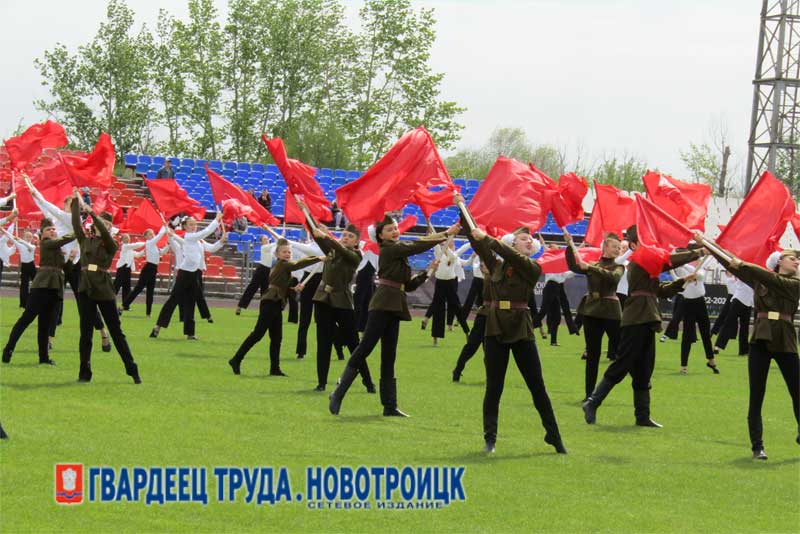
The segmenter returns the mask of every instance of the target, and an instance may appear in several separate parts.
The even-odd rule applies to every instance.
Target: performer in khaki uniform
[[[619,340],[620,323],[622,312],[616,289],[626,268],[614,262],[620,251],[620,241],[618,236],[614,234],[607,235],[603,242],[601,259],[595,262],[587,263],[577,258],[572,236],[564,228],[564,235],[568,245],[565,254],[567,264],[572,272],[586,275],[588,289],[577,309],[577,314],[583,317],[584,336],[586,345],[585,399],[593,392],[596,384],[600,359],[602,351],[602,339],[604,334],[608,336],[610,350],[615,350]]]
[[[753,459],[767,460],[763,442],[763,428],[761,412],[769,369],[772,359],[776,362],[783,376],[791,397],[798,430],[796,441],[800,445],[800,362],[797,349],[797,335],[793,322],[800,298],[800,279],[798,275],[798,252],[793,250],[782,250],[773,271],[742,261],[731,254],[721,249],[730,259],[724,257],[711,248],[711,252],[721,264],[738,278],[754,290],[755,323],[749,347],[748,370],[750,392],[748,416],[748,423]],[[697,241],[702,244],[702,235],[697,234]]]
[[[56,365],[54,361],[49,358],[48,339],[52,321],[56,320],[55,311],[63,297],[64,286],[65,282],[63,269],[65,261],[60,248],[75,239],[74,234],[68,234],[57,239],[56,227],[50,219],[45,218],[41,222],[40,259],[40,267],[33,281],[24,311],[12,329],[7,343],[2,354],[3,363],[9,363],[16,344],[28,326],[38,317],[38,329],[37,338],[40,364]]]
[[[366,359],[380,340],[381,344],[381,368],[380,393],[384,416],[408,416],[397,408],[396,378],[394,373],[400,321],[411,321],[405,292],[416,290],[427,278],[429,273],[423,272],[412,278],[408,257],[426,251],[458,232],[459,225],[453,225],[446,232],[431,234],[413,241],[401,241],[396,221],[387,216],[375,225],[375,233],[380,249],[377,287],[369,305],[369,314],[364,334],[360,343],[349,359],[336,390],[330,396],[329,410],[334,415],[338,414],[345,395]]]
[[[71,204],[72,223],[75,235],[80,247],[80,261],[81,275],[77,293],[80,322],[80,362],[79,382],[90,382],[92,377],[91,362],[93,324],[98,308],[109,331],[113,343],[125,366],[126,373],[133,378],[134,383],[141,384],[139,373],[122,330],[115,300],[114,286],[109,270],[118,247],[108,230],[111,223],[111,216],[107,213],[98,216],[88,207],[83,204],[80,194],[76,188],[75,199]],[[86,209],[93,219],[93,226],[88,237],[81,227],[80,207]]]

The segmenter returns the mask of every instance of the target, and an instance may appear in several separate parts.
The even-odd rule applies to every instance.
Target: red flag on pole
[[[125,219],[123,208],[120,206],[112,199],[108,190],[105,190],[94,196],[92,203],[92,208],[98,215],[103,212],[107,212],[112,215],[112,222],[115,226],[119,226]]]
[[[565,255],[566,248],[550,249],[548,247],[537,261],[541,268],[543,273],[548,274],[553,274],[567,272],[569,269]],[[599,260],[602,254],[601,248],[587,247],[577,249],[584,262],[591,262]]]
[[[670,251],[656,246],[647,246],[640,243],[633,252],[630,257],[630,261],[635,263],[641,267],[649,274],[651,278],[656,278],[662,273],[665,266],[670,265]]]
[[[253,223],[259,225],[263,224],[272,225],[276,225],[281,222],[262,206],[257,201],[253,196],[248,194],[236,185],[228,181],[212,170],[206,164],[206,168],[215,203],[220,204],[225,200],[232,199],[237,201],[242,206],[251,208],[241,212],[241,216],[244,216]],[[232,213],[230,206],[228,214]]]
[[[597,246],[602,242],[606,234],[612,232],[622,236],[623,231],[636,222],[636,210],[635,199],[626,192],[609,185],[600,184],[595,181],[594,185],[596,198],[589,224],[584,241]]]
[[[469,210],[476,223],[492,235],[499,236],[509,233],[521,226],[527,226],[532,232],[539,229],[545,224],[549,208],[547,192],[549,188],[548,178],[534,172],[529,165],[500,155],[480,186],[469,205]]]
[[[657,206],[690,229],[695,229],[703,232],[705,228],[705,221],[711,196],[711,187],[705,184],[694,184],[675,179],[669,176],[650,171],[642,177],[647,193],[647,197]]]
[[[44,148],[56,148],[65,146],[68,142],[64,129],[60,124],[49,120],[44,123],[32,125],[20,135],[9,139],[5,141],[5,146],[9,156],[12,170],[21,170],[37,159]]]
[[[421,126],[403,135],[387,153],[358,179],[342,186],[336,190],[337,200],[350,222],[370,224],[383,218],[385,212],[399,210],[409,203],[415,192],[422,187],[452,184],[449,176],[430,135],[425,128]]]
[[[800,239],[800,213],[795,213],[791,220],[791,223],[796,236]]]
[[[296,224],[305,224],[306,221],[305,216],[302,211],[298,208],[296,203],[290,192],[287,189],[284,199],[284,222]]]
[[[163,222],[159,214],[148,199],[143,199],[141,203],[136,207],[130,208],[127,212],[124,223],[120,229],[121,232],[127,232],[137,234],[143,234],[148,228],[156,232],[163,226]]]
[[[269,139],[262,133],[262,139],[283,176],[289,190],[292,194],[301,196],[308,207],[311,214],[319,221],[332,221],[332,215],[330,209],[331,202],[327,200],[321,186],[315,179],[317,169],[295,159],[288,158],[284,144],[281,138]],[[300,223],[304,222],[304,216]]]
[[[42,165],[35,167],[31,170],[31,182],[47,201],[57,206],[62,207],[67,196],[71,196],[73,187],[61,162],[57,160],[52,160]],[[13,173],[13,188],[16,194],[16,206],[22,216],[40,216],[41,212],[35,203],[20,173]]]
[[[415,204],[419,206],[426,218],[430,218],[431,214],[443,208],[453,205],[453,191],[456,190],[460,191],[460,187],[454,185],[453,188],[447,188],[436,191],[431,191],[426,187],[422,187],[415,192],[410,199],[411,203]]]
[[[206,210],[198,201],[190,197],[182,187],[173,179],[154,179],[145,181],[158,208],[166,218],[170,218],[179,213],[184,213],[200,220],[204,218]]]
[[[636,194],[636,222],[639,243],[648,246],[656,246],[671,249],[687,246],[693,237],[693,232],[656,205],[640,194]]]
[[[794,216],[796,208],[789,189],[769,172],[765,172],[745,198],[716,241],[720,246],[745,261],[763,266],[770,254],[778,249],[780,240],[784,233],[787,225]]]
[[[109,134],[102,132],[92,152],[86,155],[58,154],[67,170],[74,185],[80,187],[110,187],[114,180],[113,173],[115,162],[115,150]]]
[[[574,172],[560,176],[557,186],[553,181],[554,188],[550,203],[553,217],[557,225],[562,228],[567,225],[584,219],[584,212],[582,204],[583,199],[588,191],[588,185],[585,178],[577,176]],[[532,168],[544,176],[543,173],[531,165]]]

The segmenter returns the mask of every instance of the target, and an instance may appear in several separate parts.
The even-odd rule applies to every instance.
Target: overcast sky
[[[460,147],[480,147],[495,127],[522,127],[533,142],[563,145],[573,152],[581,144],[592,159],[607,154],[632,154],[649,165],[680,178],[690,178],[678,155],[691,142],[706,141],[711,121],[724,121],[730,132],[734,161],[744,172],[761,1],[755,0],[567,0],[495,1],[433,0],[415,1],[415,5],[435,8],[438,38],[432,53],[432,69],[444,73],[443,96],[468,108],[460,120],[465,126]],[[0,4],[0,20],[4,21],[0,42],[4,51],[0,75],[3,97],[0,112],[0,134],[7,137],[21,117],[26,124],[45,118],[33,108],[32,100],[48,96],[32,61],[60,41],[72,50],[91,39],[104,15],[106,2],[101,0],[27,2],[4,0]],[[185,1],[155,0],[127,0],[140,21],[152,27],[160,6],[181,17],[187,12]],[[347,1],[349,17],[354,21],[360,2]],[[227,14],[226,1],[216,1],[223,17]]]

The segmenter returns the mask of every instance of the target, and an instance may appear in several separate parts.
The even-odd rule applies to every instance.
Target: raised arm
[[[294,261],[288,262],[290,267],[291,271],[299,270],[322,261],[322,258],[318,256],[307,256],[307,257]]]
[[[614,260],[616,264],[624,266],[627,262],[629,258],[632,254],[633,250],[629,248],[625,253],[619,256]]]
[[[66,234],[61,237],[57,239],[45,239],[41,240],[39,247],[44,250],[53,249],[57,249],[70,242],[74,241],[76,238],[74,234]]]
[[[92,217],[94,228],[99,232],[104,245],[111,254],[114,254],[118,248],[118,246],[109,230],[97,214],[90,208],[89,212]],[[73,206],[77,203],[73,202]]]
[[[198,241],[204,239],[212,234],[216,231],[219,226],[219,216],[204,229],[200,231],[189,233],[184,234],[184,240],[196,240]]]
[[[357,266],[361,263],[362,255],[357,251],[346,247],[337,240],[329,236],[326,236],[317,242],[324,253],[327,253],[323,245],[322,241],[331,248],[336,251],[337,254],[345,258],[347,262]]]
[[[498,254],[511,264],[515,268],[519,270],[523,277],[527,278],[530,283],[535,283],[541,273],[541,268],[538,263],[517,251],[512,247],[507,245],[501,241],[493,238],[486,238],[490,239],[489,248]]]
[[[582,268],[577,259],[575,255],[574,248],[569,242],[565,252],[565,258],[569,269],[574,273],[583,274],[587,274],[588,270],[588,265],[581,261],[587,267]]]
[[[662,272],[664,272],[672,268],[679,267],[697,259],[701,257],[700,251],[696,250],[692,251],[688,251],[679,253],[674,253],[670,255],[670,265],[665,266]]]
[[[147,246],[148,245],[152,245],[158,243],[159,240],[163,237],[166,232],[166,227],[162,226],[158,233],[154,235],[154,237],[146,241]]]
[[[83,231],[81,223],[79,202],[73,201],[71,204],[71,220],[73,228],[74,233],[78,242],[81,243],[85,242],[86,237]]]

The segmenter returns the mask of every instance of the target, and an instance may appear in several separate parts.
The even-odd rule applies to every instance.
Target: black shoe
[[[80,375],[77,381],[79,383],[90,383],[91,381],[91,377],[82,377]]]
[[[664,426],[648,418],[647,419],[637,420],[636,423],[637,426],[646,427],[657,428],[661,428]]]
[[[337,358],[340,362],[341,361],[345,360],[345,357],[343,353],[337,353]]]
[[[427,323],[427,319],[423,319],[421,323],[421,330],[426,330]]]
[[[2,352],[2,362],[5,363],[10,363],[10,362],[12,355],[12,351],[11,351],[6,348],[4,348]]]
[[[488,454],[492,454],[495,453],[495,442],[491,442],[487,441],[482,451]]]
[[[235,312],[235,315],[240,316],[241,314],[241,308],[237,308]]]
[[[596,412],[597,408],[592,401],[587,399],[582,405],[583,410],[585,415],[585,420],[587,424],[594,424],[596,420]]]
[[[279,369],[275,371],[270,371],[269,375],[271,376],[275,376],[288,377],[288,375],[283,372],[283,371]]]
[[[123,312],[123,309],[122,308],[118,308],[118,316],[122,316]]]
[[[187,340],[194,341],[196,341],[200,339],[195,335],[189,335],[188,337],[187,335]]]
[[[550,346],[555,347],[559,347],[560,345],[561,344],[551,342],[550,345]]]
[[[720,353],[720,349],[715,347],[713,351],[714,354],[717,355]]]
[[[319,385],[315,387],[314,391],[322,392],[325,391],[326,387],[323,385]]]
[[[213,324],[214,322],[212,318],[210,316],[207,320],[207,322]]]
[[[109,344],[102,344],[101,347],[103,352],[111,352],[111,347],[112,349],[111,343],[107,343]]]
[[[132,378],[134,382],[134,384],[140,384],[143,382],[138,374],[135,375],[133,375]]]
[[[55,361],[51,359],[46,359],[48,360],[43,360],[39,362],[39,365],[46,365],[55,366],[56,364],[56,362]]]
[[[9,437],[7,433],[5,431],[1,424],[0,425],[0,439],[9,439]]]
[[[157,338],[158,336],[158,331],[157,331],[154,329],[152,329],[150,334],[149,337],[152,338]]]
[[[371,384],[365,384],[366,390],[367,392],[371,394],[376,394],[377,392],[374,383],[369,383]]]
[[[397,408],[384,408],[383,413],[384,416],[395,417],[410,417],[409,415],[403,412]]]
[[[454,370],[453,372],[452,370],[452,381],[455,382],[460,382],[461,373],[458,372]]]
[[[582,355],[581,356],[581,360],[587,360],[588,356],[588,355],[587,351],[583,351]]]
[[[713,373],[716,374],[720,374],[720,372],[717,366],[709,363],[708,363],[705,365],[711,369],[712,369]]]
[[[239,362],[233,359],[232,359],[228,361],[228,362],[233,371],[235,375],[240,375],[240,363],[242,362]]]
[[[767,460],[768,458],[767,454],[765,453],[764,449],[753,450],[753,459],[760,460]]]
[[[304,356],[306,355],[297,354],[297,359],[304,359]]]
[[[567,454],[567,451],[563,444],[562,439],[558,436],[553,436],[550,434],[546,434],[544,438],[545,443],[553,446],[558,454]]]

